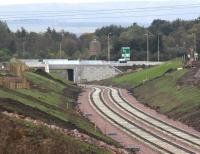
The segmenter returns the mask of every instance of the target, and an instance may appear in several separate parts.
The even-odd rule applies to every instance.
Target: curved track
[[[197,153],[196,150],[190,149],[187,148],[181,145],[171,141],[165,137],[156,134],[156,132],[148,131],[150,130],[146,129],[140,125],[131,121],[130,119],[126,117],[121,115],[120,113],[109,106],[105,99],[103,95],[103,90],[100,88],[93,88],[93,91],[91,92],[89,97],[91,106],[105,119],[111,123],[113,125],[117,127],[128,134],[132,137],[146,144],[152,148],[162,153],[174,153],[178,154],[187,153]],[[119,102],[124,104],[127,103],[116,89],[111,88],[109,93],[110,97],[115,104],[117,106],[132,116],[131,111],[130,112],[130,113],[120,106],[116,104],[120,103]],[[142,121],[142,119],[138,118],[140,115],[136,115],[138,116],[137,118]],[[148,125],[150,125],[149,122]]]
[[[113,88],[110,88],[110,94],[111,98],[115,105],[119,107],[122,110],[133,117],[134,117],[140,120],[147,125],[149,125],[160,131],[161,131],[166,134],[175,138],[177,139],[175,140],[180,140],[180,141],[193,147],[198,149],[200,152],[200,137],[194,134],[192,134],[181,129],[173,126],[150,115],[135,107],[128,102],[122,95],[119,89],[117,90]]]

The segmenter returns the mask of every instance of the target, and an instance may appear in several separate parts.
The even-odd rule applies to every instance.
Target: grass
[[[56,91],[54,92],[62,93],[63,89],[64,91],[65,85],[59,83],[53,80],[49,79],[45,77],[32,72],[26,72],[25,75],[26,78],[33,83],[37,85],[39,85],[48,89],[49,90]]]
[[[39,91],[35,89],[17,89],[16,91],[22,94],[26,95],[31,96],[43,102],[53,106],[58,107],[62,104],[61,103],[65,101],[64,98],[65,100],[64,96],[60,95],[59,94],[52,91],[48,92],[49,93]]]
[[[155,66],[144,70],[142,70],[138,72],[131,73],[116,77],[111,79],[111,82],[118,85],[122,85],[130,87],[134,87],[139,85],[149,80],[151,80],[162,75],[167,71],[170,69],[173,69],[181,66],[181,62],[178,60],[173,60],[175,61],[170,61],[159,66]]]
[[[189,71],[187,69],[179,70],[175,69],[182,66],[182,65],[180,60],[174,60],[165,63],[161,65],[145,69],[138,72],[129,73],[106,80],[101,83],[108,85],[109,84],[120,87],[128,89],[133,93],[140,102],[145,104],[150,107],[155,109],[160,112],[172,118],[180,120],[188,125],[193,126],[196,130],[200,131],[200,123],[199,119],[200,113],[200,88],[197,86],[193,86],[179,81],[185,78],[181,78]]]
[[[49,118],[54,117],[66,123],[70,123],[74,126],[79,130],[89,135],[109,143],[113,144],[118,145],[118,144],[108,137],[104,136],[99,130],[95,131],[93,124],[83,117],[77,114],[74,107],[74,103],[78,94],[79,88],[66,81],[62,81],[58,78],[54,79],[48,78],[33,72],[26,72],[25,74],[26,78],[30,81],[32,85],[36,86],[36,88],[28,89],[23,89],[11,90],[3,88],[0,88],[0,98],[9,98],[18,102],[22,104],[43,112],[50,116]],[[14,112],[27,112],[16,107],[12,107],[6,106]],[[70,94],[65,94],[64,90],[65,90]],[[46,120],[49,121],[48,117]]]
[[[137,88],[136,89],[136,95],[139,99],[148,104],[151,106],[159,108],[159,111],[163,113],[171,113],[169,112],[178,113],[184,113],[193,111],[193,109],[200,107],[200,89],[197,87],[182,84],[182,85],[178,84],[178,80],[188,71],[186,70],[182,70],[180,71],[176,71],[167,75],[166,75],[161,78],[156,79],[145,84]]]

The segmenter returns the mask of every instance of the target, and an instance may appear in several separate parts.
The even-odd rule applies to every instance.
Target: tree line
[[[56,58],[79,59],[93,59],[94,57],[90,55],[89,48],[89,43],[95,38],[100,41],[102,48],[102,52],[98,54],[95,58],[97,59],[106,60],[107,58],[107,50],[108,34],[111,33],[110,39],[111,49],[111,60],[117,60],[120,56],[120,51],[121,47],[126,46],[131,47],[131,60],[146,60],[147,39],[145,34],[149,33],[149,44],[150,60],[157,60],[157,56],[158,44],[160,51],[160,60],[168,60],[173,58],[182,56],[190,50],[200,51],[200,17],[193,20],[187,20],[189,21],[178,19],[171,22],[169,21],[157,19],[152,22],[149,27],[143,27],[134,22],[131,26],[125,27],[114,25],[106,26],[98,29],[93,33],[85,33],[78,37],[78,36],[72,33],[64,31],[57,31],[53,28],[48,27],[46,31],[42,33],[30,32],[23,28],[20,29],[15,32],[12,32],[4,21],[0,21],[0,61],[6,61],[13,57],[20,58],[36,58],[40,59],[47,58]],[[158,35],[159,37],[159,45],[158,42]]]

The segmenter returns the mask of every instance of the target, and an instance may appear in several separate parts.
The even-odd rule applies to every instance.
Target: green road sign
[[[121,57],[127,60],[130,60],[130,47],[122,47],[121,50]]]

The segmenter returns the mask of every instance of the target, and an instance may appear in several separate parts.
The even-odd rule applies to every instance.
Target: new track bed
[[[121,130],[125,132],[130,136],[146,144],[155,150],[156,150],[162,153],[172,153],[179,154],[192,153],[196,153],[196,152],[190,149],[185,148],[185,147],[180,145],[175,142],[172,142],[165,138],[158,135],[157,134],[147,130],[141,126],[135,123],[134,123],[127,118],[122,116],[120,113],[110,107],[105,100],[103,94],[103,88],[96,88],[94,87],[92,92],[90,93],[89,97],[90,103],[94,110],[113,125],[117,127]],[[109,93],[115,103],[120,100],[121,102],[124,101],[120,96],[118,91],[115,89],[110,88],[110,93]],[[118,95],[119,99],[118,97],[114,95]]]

